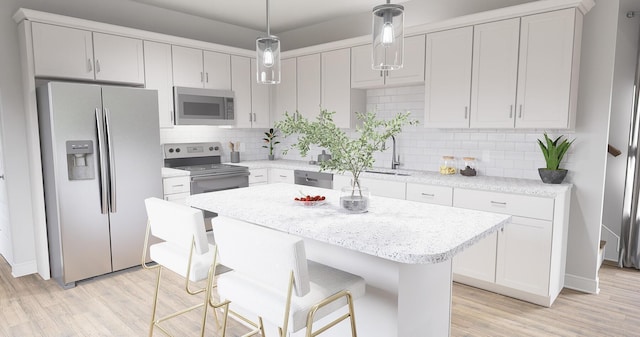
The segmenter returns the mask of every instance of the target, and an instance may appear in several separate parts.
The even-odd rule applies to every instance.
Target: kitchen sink
[[[365,172],[369,173],[382,174],[388,175],[405,176],[409,176],[411,175],[407,173],[393,172],[386,171],[370,170],[366,170]]]

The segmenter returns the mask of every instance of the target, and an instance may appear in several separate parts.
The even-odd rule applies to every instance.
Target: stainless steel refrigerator
[[[37,90],[42,159],[51,274],[63,287],[73,287],[77,281],[123,269],[140,264],[146,225],[146,214],[143,199],[154,196],[162,198],[162,182],[161,174],[162,160],[159,134],[157,91],[136,88],[60,82],[49,82]]]

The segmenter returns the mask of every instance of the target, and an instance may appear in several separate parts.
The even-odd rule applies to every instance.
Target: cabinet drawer
[[[190,196],[190,192],[183,192],[185,193],[166,194],[164,197],[165,200],[181,204],[185,204],[186,198]]]
[[[249,184],[267,183],[268,181],[268,172],[266,168],[262,168],[264,169],[251,169],[250,172],[249,180]]]
[[[454,193],[453,202],[453,207],[458,207],[477,210],[508,214],[516,216],[549,220],[553,220],[554,200],[551,198],[546,198],[505,193],[460,189],[456,188]]]
[[[183,192],[190,193],[190,179],[187,175],[183,177],[172,177],[163,179],[163,186],[164,194],[185,193]]]
[[[451,206],[453,201],[453,191],[452,187],[427,185],[414,183],[407,183],[406,192],[406,199],[408,200],[440,205]]]
[[[292,184],[294,183],[294,179],[293,170],[286,169],[270,168],[269,175],[269,183],[288,183]]]
[[[364,178],[360,178],[361,186],[369,188],[371,195],[375,196],[379,196],[392,198],[399,199],[405,199],[406,195],[406,184],[403,182],[384,180],[372,179]]]

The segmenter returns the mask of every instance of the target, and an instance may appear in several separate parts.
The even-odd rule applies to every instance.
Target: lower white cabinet
[[[493,283],[496,279],[496,258],[498,233],[494,233],[489,236],[482,239],[478,242],[461,253],[455,256],[453,260],[453,271],[454,275],[463,275],[480,280]]]
[[[451,206],[453,201],[453,188],[446,186],[438,186],[415,183],[406,183],[406,198],[407,200],[447,206]]]
[[[268,179],[269,183],[287,183],[294,184],[294,174],[293,170],[289,169],[274,168],[270,168],[269,171],[269,177]]]
[[[262,184],[267,184],[268,182],[268,169],[266,168],[261,168],[257,169],[250,169],[249,172],[250,172],[249,179],[249,184],[250,186]]]
[[[365,178],[360,178],[360,183],[362,187],[368,187],[372,196],[379,196],[392,198],[399,199],[406,199],[406,184],[403,182],[394,181],[377,179]]]
[[[190,176],[179,176],[177,177],[169,177],[163,178],[163,192],[165,200],[183,204],[185,204],[186,199],[190,194]]]

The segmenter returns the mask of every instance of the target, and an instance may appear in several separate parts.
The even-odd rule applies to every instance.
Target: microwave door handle
[[[105,215],[108,211],[108,201],[107,203],[108,195],[107,172],[106,161],[104,157],[105,152],[104,149],[104,130],[103,119],[100,107],[95,109],[97,138],[98,142],[97,147],[98,151],[97,156],[99,164],[100,180],[100,191],[101,213]]]
[[[109,172],[110,196],[109,200],[110,212],[115,213],[117,212],[116,185],[116,175],[114,155],[114,151],[112,145],[113,141],[111,133],[110,126],[109,110],[106,108],[104,109],[105,113],[106,139],[109,167]]]

